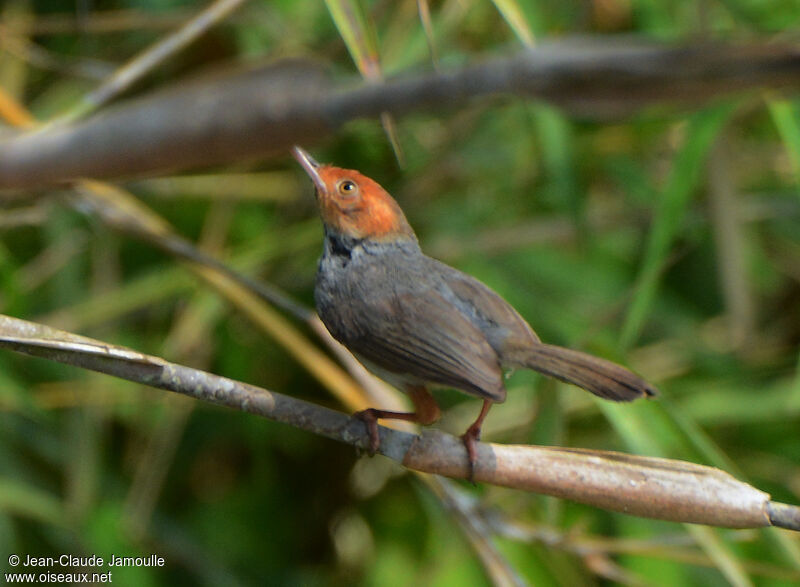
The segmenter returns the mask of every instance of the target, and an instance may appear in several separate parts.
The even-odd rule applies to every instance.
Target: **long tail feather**
[[[540,344],[529,348],[522,362],[524,366],[560,380],[576,385],[601,397],[615,401],[631,401],[640,397],[651,397],[658,394],[658,390],[653,386],[627,369],[612,362],[577,351],[553,345]]]

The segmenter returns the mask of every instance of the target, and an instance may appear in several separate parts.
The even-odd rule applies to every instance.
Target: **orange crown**
[[[376,182],[357,171],[317,163],[306,151],[296,146],[293,150],[294,155],[315,184],[320,212],[324,224],[330,229],[342,235],[360,239],[389,240],[399,237],[416,239],[414,233],[397,202]]]

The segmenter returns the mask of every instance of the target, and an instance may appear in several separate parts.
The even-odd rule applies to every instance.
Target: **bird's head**
[[[315,184],[318,203],[322,220],[328,230],[345,237],[383,241],[406,239],[417,240],[398,203],[376,182],[357,171],[319,164],[302,148],[295,146],[292,151],[295,157]]]

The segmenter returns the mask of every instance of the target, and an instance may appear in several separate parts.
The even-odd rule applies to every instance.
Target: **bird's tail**
[[[606,399],[617,401],[630,401],[642,397],[651,397],[658,394],[658,390],[643,379],[625,368],[612,362],[577,351],[553,345],[539,344],[527,347],[524,356],[520,358],[521,365],[565,382],[576,385]]]

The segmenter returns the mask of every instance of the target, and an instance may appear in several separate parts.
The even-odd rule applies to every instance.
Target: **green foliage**
[[[539,442],[671,457],[721,467],[788,502],[800,502],[800,197],[800,123],[796,101],[774,93],[681,110],[667,105],[599,120],[550,105],[503,98],[477,101],[460,110],[410,114],[394,121],[396,139],[407,160],[401,169],[379,120],[354,122],[313,151],[318,159],[357,168],[382,183],[401,202],[426,251],[475,275],[509,299],[547,341],[579,348],[632,365],[663,389],[660,402],[613,405],[539,376],[516,374],[509,379],[509,397],[523,397],[518,415],[496,408],[487,419],[486,441]],[[0,571],[8,571],[5,554],[165,556],[165,568],[120,569],[117,585],[474,585],[488,582],[484,568],[456,518],[415,478],[374,462],[365,465],[346,447],[250,416],[172,400],[163,393],[5,353],[0,358]],[[338,408],[338,401],[246,316],[210,297],[209,289],[175,260],[74,211],[60,192],[37,194],[7,206],[30,211],[34,220],[3,223],[0,262],[2,312],[86,334]],[[511,534],[494,541],[515,572],[535,585],[595,584],[605,580],[660,585],[789,585],[800,579],[800,553],[796,538],[774,531],[723,531],[636,519],[520,492],[463,486],[487,508],[541,533],[529,543]],[[442,68],[560,36],[632,33],[650,39],[768,37],[794,28],[800,15],[796,1],[727,0],[719,3],[659,0],[571,2],[446,0],[430,3],[433,42]],[[308,181],[288,156],[209,171],[201,194],[145,181],[126,186],[182,232],[237,269],[280,287],[310,306],[321,233]],[[415,2],[299,1],[249,3],[134,89],[137,94],[213,64],[300,55],[325,59],[344,84],[371,67],[390,73],[433,68]],[[11,2],[0,8],[0,23],[38,49],[0,54],[0,84],[44,121],[71,110],[97,82],[76,74],[76,65],[92,63],[106,73],[162,37],[198,9],[196,3],[173,0],[108,0],[77,16],[74,1]],[[733,208],[745,292],[725,290],[709,167],[713,158],[736,190],[725,206]],[[477,411],[477,402],[445,394],[450,408],[442,425],[459,433]],[[256,201],[230,198],[231,174],[251,175]],[[738,314],[730,303],[735,295],[745,296],[753,315]],[[726,156],[710,157],[723,142]]]

